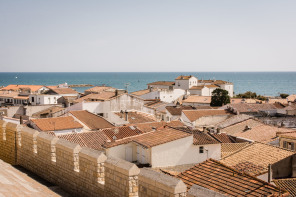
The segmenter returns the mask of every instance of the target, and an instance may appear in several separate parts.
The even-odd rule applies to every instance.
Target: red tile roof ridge
[[[222,163],[222,162],[216,160],[211,158],[210,158],[205,161],[194,166],[187,170],[183,171],[185,172],[180,173],[181,174],[194,168],[195,168],[195,166],[200,165],[204,165],[205,163],[210,161],[218,164],[222,166],[231,170],[240,175],[249,177],[250,178],[255,179],[255,180],[268,185],[268,186],[278,189],[278,188],[270,183],[263,181],[263,180],[249,174],[242,172],[239,171],[232,167]],[[177,177],[179,175],[178,173]]]

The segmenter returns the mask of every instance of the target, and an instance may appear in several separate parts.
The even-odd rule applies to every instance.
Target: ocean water
[[[0,75],[0,86],[6,86],[10,84],[16,84],[55,85],[67,82],[69,84],[81,84],[104,85],[124,89],[127,87],[128,91],[131,92],[147,88],[147,83],[158,81],[174,81],[175,78],[180,75],[193,75],[200,79],[218,79],[232,82],[234,85],[234,90],[235,94],[243,93],[247,91],[251,91],[266,96],[276,96],[280,93],[296,94],[296,72],[84,72],[80,73],[76,72],[44,73],[46,72],[38,73],[33,73],[29,72],[25,73],[6,73],[2,72]],[[77,91],[82,92],[90,87],[81,87],[79,88],[75,88]]]

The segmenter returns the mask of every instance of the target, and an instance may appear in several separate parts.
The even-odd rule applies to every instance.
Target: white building
[[[148,86],[148,90],[149,88],[170,89],[182,89],[187,91],[187,90],[192,94],[202,96],[212,96],[212,93],[215,89],[220,88],[228,91],[230,97],[233,97],[233,84],[229,82],[221,80],[199,80],[195,77],[191,75],[190,76],[186,76],[180,75],[182,76],[178,76],[175,80],[175,82],[165,81],[160,81],[147,84]]]
[[[221,159],[221,146],[218,142],[213,140],[215,144],[194,144],[193,135],[170,127],[165,128],[133,137],[132,137],[128,143],[124,140],[116,142],[110,144],[106,150],[106,155],[115,157],[123,159],[131,162],[135,162],[139,164],[148,164],[152,167],[163,167],[181,165],[186,164],[199,163],[206,160],[208,158]]]
[[[189,76],[181,76],[183,75],[179,76],[175,79],[175,84],[174,88],[176,89],[180,89],[189,90],[191,87],[199,85],[198,84],[198,79],[195,77],[191,75]]]
[[[171,103],[172,103],[179,99],[179,98],[183,98],[183,97],[186,93],[186,91],[182,89],[169,89],[149,88],[151,89],[142,90],[131,93],[133,95],[138,96],[143,99],[145,100],[150,99],[158,99],[164,102]]]

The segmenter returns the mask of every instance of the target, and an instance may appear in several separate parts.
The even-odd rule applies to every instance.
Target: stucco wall
[[[185,164],[197,163],[201,160],[198,154],[198,149],[197,147],[193,145],[193,136],[189,136],[189,137],[184,138],[170,142],[157,146],[151,148],[151,163],[152,167],[163,167],[180,165]]]
[[[215,116],[205,116],[200,118],[193,122],[193,124],[195,127],[199,127],[208,126],[214,125],[225,120],[231,116],[229,115],[219,115]]]

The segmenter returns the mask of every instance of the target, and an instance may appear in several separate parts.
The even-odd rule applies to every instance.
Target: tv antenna
[[[132,85],[128,82],[129,83],[125,83],[125,89],[128,93],[128,86]]]

